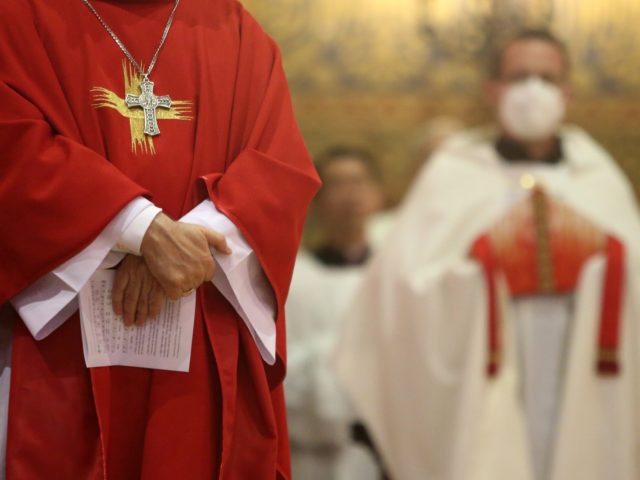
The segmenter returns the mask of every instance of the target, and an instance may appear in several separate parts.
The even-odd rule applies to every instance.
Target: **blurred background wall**
[[[376,155],[384,172],[385,187],[391,206],[400,199],[413,175],[415,160],[413,150],[419,125],[441,115],[455,116],[470,126],[485,123],[491,115],[482,98],[487,55],[495,44],[519,27],[549,27],[568,42],[573,58],[573,81],[576,99],[569,118],[584,127],[612,153],[640,191],[640,0],[244,0],[244,4],[281,46],[298,118],[309,149],[314,154],[335,143],[365,147]]]

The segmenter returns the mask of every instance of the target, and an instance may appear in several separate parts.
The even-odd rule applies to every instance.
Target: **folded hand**
[[[141,253],[150,271],[162,287],[165,293],[169,298],[176,299],[186,295],[191,291],[213,278],[215,271],[215,263],[211,251],[212,247],[223,254],[231,254],[223,235],[198,225],[175,222],[161,212],[156,218],[146,233],[141,246]]]
[[[118,267],[117,270],[112,293],[112,300],[114,311],[119,315],[123,315],[125,325],[129,326],[134,324],[141,325],[148,319],[155,318],[160,312],[162,306],[166,300],[166,296],[161,286],[151,273],[143,258],[128,254]]]

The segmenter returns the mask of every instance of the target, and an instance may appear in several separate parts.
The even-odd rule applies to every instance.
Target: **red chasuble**
[[[238,3],[228,0],[182,0],[165,45],[151,76],[157,95],[169,95],[173,102],[170,109],[158,109],[159,137],[145,137],[142,109],[128,109],[123,101],[127,93],[139,95],[139,76],[101,25],[80,0],[2,0],[0,12],[0,305],[87,246],[129,201],[144,194],[175,219],[208,197],[235,223],[255,249],[277,299],[277,363],[272,368],[263,362],[249,333],[229,303],[210,283],[199,289],[190,373],[181,373],[122,367],[86,369],[84,361],[77,313],[45,340],[36,343],[12,310],[2,321],[15,321],[7,457],[8,479],[201,479],[269,479],[289,477],[289,454],[282,385],[285,368],[284,304],[307,206],[319,184],[295,122],[277,47]],[[95,0],[95,7],[139,61],[150,61],[174,2],[165,0],[130,2]]]

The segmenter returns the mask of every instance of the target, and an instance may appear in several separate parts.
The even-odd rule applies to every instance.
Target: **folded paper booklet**
[[[195,292],[188,296],[177,300],[167,300],[157,318],[151,319],[141,326],[124,326],[123,318],[113,312],[111,295],[115,274],[115,270],[98,270],[80,292],[79,297],[82,338],[86,367],[117,366],[115,365],[187,372],[189,368],[195,315]]]

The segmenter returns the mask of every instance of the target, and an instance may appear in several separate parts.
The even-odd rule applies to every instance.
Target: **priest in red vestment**
[[[289,454],[282,384],[285,368],[284,305],[307,205],[320,185],[295,122],[278,48],[239,3],[231,0],[31,0],[4,0],[0,5],[0,325],[5,360],[0,383],[7,479],[131,479],[262,479],[289,478]],[[141,323],[155,313],[164,296],[197,295],[189,373],[122,366],[86,368],[76,296],[94,272],[118,250],[127,253],[117,270],[113,305],[129,323]],[[235,272],[223,270],[224,256],[238,254],[238,244],[247,251]],[[202,220],[198,226],[175,221],[194,217],[196,212]],[[236,275],[245,267],[246,281]]]

